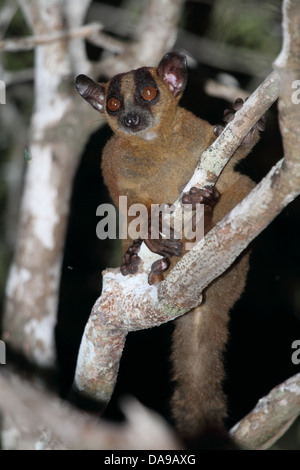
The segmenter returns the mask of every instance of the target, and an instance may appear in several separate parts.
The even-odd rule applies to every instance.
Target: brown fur
[[[116,205],[120,195],[128,195],[128,206],[135,203],[144,203],[149,209],[151,204],[172,203],[178,198],[181,189],[192,176],[201,154],[215,139],[213,128],[209,123],[196,117],[190,112],[177,105],[182,92],[174,96],[156,68],[147,69],[160,89],[160,96],[156,103],[151,107],[154,123],[146,137],[144,133],[129,134],[124,132],[114,116],[105,111],[108,122],[115,134],[105,146],[102,158],[102,169],[105,182]],[[173,376],[175,383],[175,391],[171,401],[173,416],[179,433],[191,446],[207,430],[212,428],[223,430],[223,421],[226,415],[226,399],[222,390],[222,383],[224,378],[223,355],[227,340],[228,313],[243,291],[248,269],[248,257],[244,256],[224,274],[214,281],[206,290],[204,294],[205,301],[202,305],[175,321],[172,352]],[[222,196],[214,209],[212,226],[241,201],[253,186],[249,178],[234,171],[234,165],[247,154],[258,139],[257,129],[252,136],[250,145],[241,146],[223,171],[216,186]],[[121,87],[121,93],[125,98],[125,105],[132,106],[136,70],[118,77]],[[109,83],[101,86],[104,94],[108,93]],[[123,249],[129,248],[130,240],[124,243]]]

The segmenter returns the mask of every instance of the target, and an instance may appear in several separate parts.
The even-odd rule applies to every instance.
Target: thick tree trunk
[[[56,320],[61,266],[67,219],[73,179],[85,141],[92,130],[92,126],[79,125],[78,112],[85,123],[92,119],[84,119],[86,110],[77,96],[73,83],[74,79],[67,41],[63,40],[42,45],[38,45],[35,50],[35,109],[31,124],[29,151],[32,159],[28,163],[23,193],[19,231],[14,261],[10,271],[6,292],[6,305],[4,319],[5,340],[17,350],[24,352],[27,358],[42,366],[53,366],[55,358],[54,345],[54,328]],[[62,0],[21,2],[23,11],[36,35],[58,32],[64,29],[64,13]]]

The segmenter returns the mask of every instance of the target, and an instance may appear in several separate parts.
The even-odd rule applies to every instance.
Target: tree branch
[[[124,278],[117,269],[104,274],[102,295],[96,302],[86,327],[80,349],[75,378],[75,384],[80,392],[94,397],[104,404],[109,400],[115,385],[120,360],[127,332],[138,329],[153,327],[171,320],[198,305],[201,300],[201,292],[205,285],[224,271],[247,245],[248,232],[244,234],[244,238],[240,244],[236,244],[236,237],[241,238],[241,228],[228,216],[224,227],[220,224],[209,233],[210,245],[207,236],[191,251],[185,255],[161,284],[149,286],[148,276],[152,263],[159,258],[143,245],[139,255],[142,259],[139,274]],[[263,114],[276,98],[278,90],[278,75],[274,72],[236,114],[234,121],[230,122],[223,133],[207,151],[200,157],[200,164],[190,182],[185,189],[197,183],[201,186],[208,182],[214,182],[226,162],[261,115],[256,110],[257,105]],[[220,261],[211,264],[209,257],[211,253],[209,247],[214,248],[218,254],[221,249],[223,262],[220,269]],[[261,194],[269,190],[272,172],[269,177],[261,186]],[[241,220],[247,216],[248,204],[241,207]],[[224,238],[224,243],[218,237],[218,230],[229,236]],[[202,276],[203,260],[207,269],[205,273],[209,280]],[[230,250],[223,246],[229,242],[227,238],[231,239]],[[259,232],[252,229],[254,236]],[[180,201],[176,202],[179,211]],[[246,225],[250,230],[250,225]]]
[[[120,53],[124,51],[125,47],[124,43],[102,32],[103,25],[99,23],[92,23],[57,33],[55,33],[28,36],[21,38],[10,38],[0,41],[0,52],[18,52],[32,50],[37,46],[63,40],[80,39],[86,39],[91,43],[99,47],[102,47],[113,53]]]
[[[232,439],[241,447],[259,450],[268,449],[282,436],[293,423],[300,413],[300,374],[297,374],[276,387],[266,396],[260,399],[255,408],[245,417],[232,428],[230,432]]]
[[[123,424],[114,424],[104,421],[99,421],[93,416],[79,411],[37,386],[21,380],[15,375],[6,370],[0,377],[0,409],[5,412],[4,429],[2,437],[2,444],[4,449],[96,449],[150,449],[154,450],[165,449],[172,450],[181,449],[182,445],[176,439],[168,425],[155,413],[147,409],[133,399],[126,400],[121,406],[127,421]],[[265,397],[261,399],[253,410],[230,430],[230,434],[235,443],[242,447],[260,450],[268,448],[276,442],[290,426],[300,413],[300,374],[297,374],[276,387]]]
[[[249,92],[238,87],[233,85],[233,86],[221,83],[218,81],[212,79],[208,79],[205,84],[204,90],[207,95],[219,98],[228,101],[229,103],[233,103],[237,97],[241,97],[244,101],[249,96]]]
[[[152,65],[156,65],[161,58],[168,50],[172,48],[175,42],[177,33],[177,27],[184,0],[149,0],[140,20],[143,27],[139,29],[139,33],[133,42],[129,43],[122,53],[104,60],[95,66],[94,73],[106,76],[112,76],[119,73],[142,66],[145,64]],[[153,48],[153,38],[155,38],[155,48]]]
[[[81,345],[75,378],[75,386],[83,393],[97,398],[104,404],[110,397],[116,381],[119,363],[127,332],[136,329],[150,327],[173,319],[199,304],[202,290],[215,278],[225,271],[250,242],[272,221],[281,210],[300,193],[300,167],[298,161],[299,133],[293,133],[297,143],[293,153],[287,146],[287,162],[281,160],[252,192],[229,214],[208,233],[206,237],[181,259],[165,280],[158,286],[147,286],[147,273],[155,257],[145,249],[140,253],[143,260],[139,274],[126,279],[117,271],[112,271],[104,277],[102,296],[97,300],[87,324]],[[198,183],[200,187],[209,182],[214,182],[228,159],[255,123],[276,98],[279,86],[279,75],[274,71],[236,115],[234,119],[217,140],[201,157],[199,167],[184,191]],[[283,126],[294,123],[281,121]],[[291,99],[287,104],[289,110],[291,106]],[[294,41],[290,37],[289,44]],[[298,114],[296,122],[300,121]]]
[[[211,40],[206,37],[200,37],[185,30],[179,28],[177,37],[175,47],[187,51],[199,63],[208,65],[216,68],[233,72],[249,73],[258,77],[265,77],[271,68],[273,57],[261,52],[245,48],[230,45]],[[88,19],[100,17],[105,26],[106,30],[110,33],[117,33],[123,37],[130,37],[138,30],[143,30],[143,26],[136,11],[129,11],[122,8],[104,4],[93,4],[89,12]],[[158,39],[154,40],[158,45]]]
[[[64,40],[75,39],[75,38],[84,39],[98,35],[102,29],[103,25],[96,23],[90,23],[90,24],[78,27],[68,31],[65,30],[57,32],[52,32],[47,34],[43,34],[23,37],[24,38],[10,38],[0,41],[0,51],[11,52],[15,52],[26,51],[34,49],[37,45],[44,45],[58,41]]]
[[[115,424],[98,419],[88,414],[78,411],[67,403],[48,393],[39,386],[31,384],[6,371],[0,374],[0,409],[9,420],[7,432],[3,431],[2,444],[6,450],[37,449],[45,448],[56,449],[66,448],[71,449],[120,449],[167,449],[174,450],[182,448],[176,438],[168,424],[156,413],[147,409],[134,399],[123,400],[121,405],[126,421],[122,424]]]
[[[206,38],[200,37],[192,33],[183,30],[179,30],[177,43],[183,50],[187,50],[197,62],[226,71],[234,72],[252,75],[259,77],[264,77],[271,69],[273,57],[258,51],[219,42]]]
[[[6,86],[6,87],[17,84],[29,81],[33,81],[34,77],[34,69],[29,68],[27,69],[23,69],[18,71],[10,72],[5,71],[3,74],[3,81],[5,82]]]
[[[85,28],[82,25],[85,20],[86,13],[90,5],[92,0],[64,0],[63,4],[64,14],[69,32],[71,33],[75,30]],[[72,69],[77,75],[81,73],[90,74],[91,70],[91,65],[89,60],[88,60],[85,43],[81,38],[73,37],[71,41],[69,41],[68,46],[70,60]],[[90,34],[88,34],[86,38],[96,36],[101,33],[100,31],[103,26],[98,23],[93,23],[89,25],[91,29]]]
[[[250,130],[276,100],[279,92],[279,77],[276,72],[272,72],[254,92],[240,110],[236,114],[234,120],[228,123],[221,135],[214,142],[200,157],[199,163],[190,181],[183,189],[182,193],[187,192],[191,187],[196,186],[201,187],[207,184],[211,185],[215,184],[221,172],[233,154]],[[181,198],[175,203],[179,210],[179,201]],[[176,218],[177,211],[174,215]]]
[[[274,68],[278,71],[281,80],[280,99],[278,104],[280,129],[281,131],[285,153],[286,164],[290,172],[299,172],[300,158],[299,152],[300,144],[299,126],[300,118],[300,106],[294,95],[296,90],[294,85],[298,83],[300,66],[300,15],[299,2],[296,0],[284,0],[283,5],[283,42],[282,49],[278,57],[274,63]]]
[[[2,8],[0,12],[0,37],[3,37],[10,23],[18,8],[15,0],[7,0],[2,7]]]
[[[29,150],[33,159],[27,167],[21,210],[21,217],[14,261],[11,267],[6,288],[6,302],[3,326],[6,331],[7,340],[17,351],[21,351],[34,363],[45,366],[53,366],[55,360],[54,331],[56,319],[61,266],[68,209],[73,179],[81,153],[87,137],[94,128],[99,127],[99,123],[92,118],[87,109],[74,99],[75,94],[74,86],[70,86],[72,71],[67,42],[62,40],[35,46],[35,112],[32,118]],[[60,34],[64,29],[64,13],[61,0],[53,0],[50,7],[48,1],[25,0],[20,3],[23,13],[30,25],[34,27],[34,35]],[[79,112],[82,121],[79,127],[77,116]]]
[[[109,400],[115,384],[120,360],[127,332],[159,325],[180,315],[199,304],[202,290],[211,280],[221,274],[247,245],[300,191],[299,133],[297,127],[300,120],[299,109],[291,100],[293,81],[298,79],[300,54],[299,6],[296,0],[285,0],[284,5],[284,43],[282,51],[275,64],[277,71],[271,74],[257,93],[256,98],[251,97],[207,153],[202,155],[199,167],[188,187],[215,182],[226,161],[254,124],[276,98],[281,76],[280,122],[284,141],[285,159],[280,161],[253,192],[209,233],[207,237],[180,261],[161,285],[148,286],[148,274],[155,257],[143,244],[141,251],[143,262],[137,275],[125,279],[118,270],[108,270],[104,277],[103,295],[96,302],[83,337],[77,367],[75,382],[80,391],[104,403]],[[4,324],[11,342],[18,349],[24,349],[26,356],[43,365],[52,365],[54,359],[53,338],[61,257],[71,184],[83,144],[92,127],[84,117],[77,136],[78,122],[74,117],[75,113],[83,116],[87,108],[74,100],[73,91],[67,91],[72,73],[76,70],[73,59],[68,57],[66,40],[75,32],[85,31],[80,24],[90,0],[83,1],[65,0],[63,9],[60,0],[52,0],[50,13],[47,0],[18,0],[23,12],[34,31],[33,40],[48,38],[49,42],[36,43],[36,113],[32,122],[32,145],[33,161],[28,168],[22,212],[20,239],[7,290],[7,312]],[[121,42],[111,43],[111,51],[122,53],[117,57],[110,58],[94,68],[110,75],[141,65],[155,63],[173,43],[182,0],[151,0],[144,14],[144,25],[137,39],[141,42],[140,50],[137,41],[125,47]],[[47,214],[38,210],[38,183],[47,195]],[[91,67],[86,58],[81,39],[80,67]],[[153,37],[159,38],[160,47],[153,52]],[[65,31],[63,18],[66,13],[70,31]],[[99,25],[95,36],[91,29],[91,41],[99,39]],[[5,390],[8,398],[10,391],[1,382],[0,393]],[[13,401],[12,414],[15,405],[22,415],[24,410]],[[55,432],[60,436],[59,426],[55,425]],[[80,36],[74,35],[73,46]],[[71,10],[75,3],[79,10]],[[24,296],[24,291],[30,292],[30,296]],[[178,212],[181,206],[177,200]],[[45,272],[41,273],[41,264]]]
[[[27,167],[18,236],[13,263],[11,267],[6,288],[6,299],[3,326],[6,331],[6,338],[12,347],[25,354],[27,358],[35,363],[46,367],[53,366],[55,359],[54,336],[58,299],[61,266],[68,210],[74,175],[85,143],[90,134],[105,121],[101,116],[96,120],[91,109],[76,95],[73,79],[79,66],[86,68],[79,73],[90,73],[93,64],[87,60],[81,43],[77,64],[73,46],[79,37],[68,41],[65,35],[70,33],[66,27],[89,34],[87,29],[81,28],[84,12],[91,1],[69,0],[18,0],[19,5],[26,20],[33,33],[33,42],[39,39],[43,43],[35,45],[35,112],[32,118],[29,150],[33,159]],[[165,18],[165,40],[161,47],[168,45],[170,31],[177,29],[176,21],[180,14],[175,15],[174,7],[178,8],[179,0],[151,1],[156,14],[160,13],[161,18]],[[154,12],[149,21],[149,28],[155,24]],[[138,65],[134,56],[129,55],[135,67]],[[134,52],[138,57],[138,43]],[[162,54],[158,48],[157,54]]]

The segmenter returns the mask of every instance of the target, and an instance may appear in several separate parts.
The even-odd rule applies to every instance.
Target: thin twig
[[[95,74],[101,74],[109,77],[144,65],[155,65],[167,51],[173,48],[176,39],[177,27],[183,5],[183,0],[149,0],[145,5],[145,9],[142,14],[139,21],[140,27],[136,32],[136,36],[133,41],[128,42],[122,53],[117,56],[109,57],[98,64],[95,64],[94,70]],[[155,38],[155,48],[153,48],[153,38]]]
[[[179,30],[177,41],[177,46],[188,51],[197,62],[211,66],[225,71],[245,73],[259,77],[264,77],[271,70],[273,57],[269,55],[243,47],[238,47],[204,38],[183,30]]]
[[[33,81],[34,77],[34,70],[30,68],[26,69],[24,69],[12,72],[10,72],[6,71],[3,75],[3,80],[5,83],[6,87],[8,86],[30,81]]]
[[[226,85],[214,80],[210,79],[206,81],[204,91],[210,96],[217,97],[217,98],[226,100],[230,103],[233,103],[238,96],[244,100],[249,96],[250,93],[237,87],[231,86]]]
[[[100,23],[90,23],[89,25],[85,25],[70,31],[64,31],[56,33],[50,34],[29,36],[21,38],[13,38],[2,40],[0,42],[0,51],[13,52],[25,51],[34,49],[38,45],[48,44],[56,41],[73,39],[76,38],[80,38],[85,39],[91,37],[95,37],[99,34],[103,27]]]
[[[114,38],[111,36],[102,32],[101,33],[97,33],[90,36],[86,38],[88,42],[98,47],[104,48],[104,49],[113,53],[115,53],[119,54],[124,52],[125,48],[125,44],[124,42]]]

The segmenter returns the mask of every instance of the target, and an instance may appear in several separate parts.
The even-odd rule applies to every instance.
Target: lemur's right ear
[[[168,53],[164,56],[159,64],[157,71],[160,78],[168,85],[170,90],[175,97],[184,90],[187,80],[187,61],[186,57],[182,52],[178,51],[174,51]]]
[[[105,90],[103,86],[95,82],[92,79],[82,74],[77,76],[76,81],[76,87],[80,95],[88,102],[98,111],[103,112],[104,108]]]

